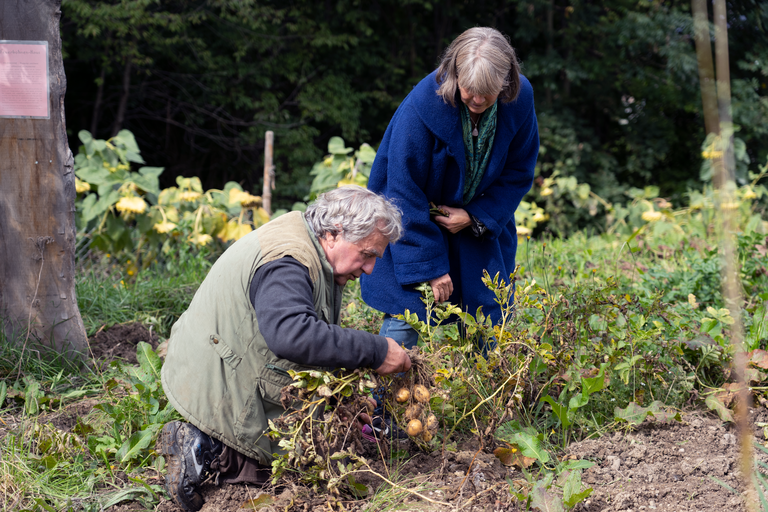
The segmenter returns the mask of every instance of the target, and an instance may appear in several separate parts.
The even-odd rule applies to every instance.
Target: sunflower
[[[147,204],[142,198],[135,196],[128,197],[123,197],[117,202],[116,207],[119,212],[126,213],[141,213],[145,212],[147,208]]]

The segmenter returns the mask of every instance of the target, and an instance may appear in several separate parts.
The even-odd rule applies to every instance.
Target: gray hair
[[[349,243],[358,243],[373,233],[376,229],[393,244],[402,236],[402,211],[384,197],[360,186],[351,185],[338,188],[321,194],[306,209],[305,218],[318,239],[325,237],[326,233],[333,235],[339,234]]]
[[[455,39],[444,53],[437,71],[436,81],[441,85],[436,92],[444,101],[452,106],[456,106],[455,97],[459,86],[473,93],[483,95],[499,94],[499,99],[506,103],[516,99],[520,90],[520,69],[516,54],[506,37],[497,30],[489,27],[476,27],[467,30]]]

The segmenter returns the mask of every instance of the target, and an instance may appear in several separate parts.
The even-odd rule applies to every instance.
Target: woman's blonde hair
[[[503,102],[510,102],[517,98],[520,88],[520,69],[516,54],[506,37],[495,29],[488,27],[476,27],[467,30],[457,37],[445,51],[437,71],[437,81],[440,86],[436,92],[444,101],[452,106],[456,106],[455,97],[459,87],[477,94],[488,95],[499,93],[499,99]]]

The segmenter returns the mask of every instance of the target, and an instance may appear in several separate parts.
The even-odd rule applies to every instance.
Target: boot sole
[[[177,420],[166,424],[162,429],[156,444],[156,451],[166,457],[167,470],[164,487],[174,502],[187,512],[196,512],[202,508],[204,502],[200,494],[194,491],[194,486],[186,482],[186,465],[184,453],[184,432],[181,432],[185,424]]]

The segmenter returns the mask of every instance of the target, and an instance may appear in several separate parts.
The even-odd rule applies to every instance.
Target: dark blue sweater
[[[465,156],[458,102],[455,108],[447,104],[435,93],[438,87],[434,72],[419,83],[397,109],[386,131],[372,168],[368,188],[392,199],[404,212],[405,235],[397,244],[390,245],[369,276],[362,275],[362,297],[372,307],[390,314],[398,314],[408,309],[424,319],[425,308],[413,286],[449,273],[455,286],[451,300],[474,315],[479,306],[497,322],[501,312],[494,302],[494,295],[481,283],[482,271],[486,268],[492,277],[497,273],[507,281],[514,269],[517,240],[513,214],[532,184],[539,145],[538,128],[534,108],[532,87],[527,79],[521,75],[521,93],[513,103],[499,103],[497,129],[488,167],[473,199],[467,205],[461,205],[465,171]],[[469,227],[452,235],[432,221],[429,214],[429,202],[463,208],[486,226],[488,230],[482,238],[475,237]]]

